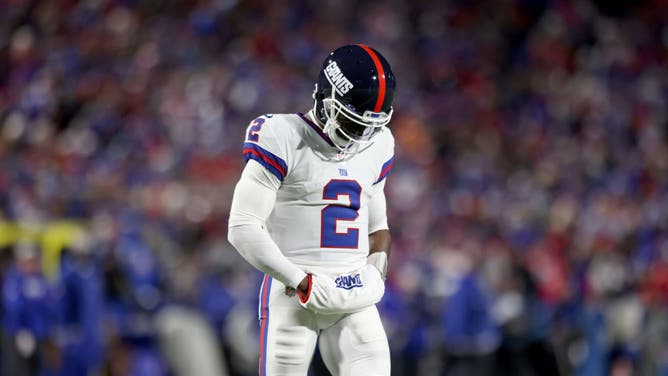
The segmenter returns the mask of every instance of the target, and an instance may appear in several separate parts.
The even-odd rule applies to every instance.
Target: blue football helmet
[[[314,101],[313,113],[323,126],[323,131],[341,152],[352,152],[352,145],[365,145],[371,143],[373,136],[389,123],[393,112],[392,106],[396,84],[395,77],[386,59],[374,49],[362,44],[342,46],[331,52],[322,65],[313,95]]]

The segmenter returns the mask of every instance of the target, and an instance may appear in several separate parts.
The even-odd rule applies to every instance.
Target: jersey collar
[[[330,145],[330,146],[335,147],[334,143],[331,140],[322,130],[319,126],[309,119],[307,116],[300,112],[296,114],[309,126],[324,140]]]

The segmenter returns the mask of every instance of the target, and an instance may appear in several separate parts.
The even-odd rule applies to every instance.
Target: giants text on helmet
[[[325,70],[327,77],[330,82],[336,89],[340,94],[345,94],[355,86],[345,77],[335,61],[331,61]]]

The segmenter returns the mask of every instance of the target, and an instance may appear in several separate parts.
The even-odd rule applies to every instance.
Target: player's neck
[[[313,108],[306,113],[306,117],[322,130],[324,130],[324,124],[322,124],[320,120],[315,116]]]

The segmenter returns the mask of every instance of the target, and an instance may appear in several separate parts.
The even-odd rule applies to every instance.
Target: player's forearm
[[[386,252],[389,259],[391,251],[391,236],[389,230],[385,229],[383,230],[379,230],[369,235],[369,254],[377,252],[382,251]]]
[[[283,255],[278,247],[261,225],[253,224],[247,224],[245,225],[231,226],[228,231],[228,240],[234,246],[244,259],[256,268],[278,280],[287,286],[296,288],[307,274],[300,269]]]
[[[383,279],[386,278],[391,250],[391,236],[389,230],[385,229],[383,230],[379,230],[369,235],[369,242],[370,246],[369,255],[367,259],[367,263],[374,265],[380,272]]]
[[[228,232],[228,240],[251,265],[275,278],[290,287],[297,287],[306,274],[284,256],[265,228],[264,223],[274,207],[276,192],[278,188],[278,181],[270,181],[265,169],[254,161],[250,161],[246,166],[235,189],[230,212]]]
[[[370,245],[369,254],[372,254],[379,251],[383,251],[387,253],[388,259],[390,254],[391,240],[391,236],[388,227],[386,203],[386,200],[384,192],[385,180],[384,180],[374,187],[374,193],[369,203],[369,247]]]

